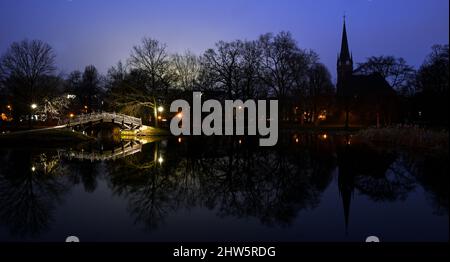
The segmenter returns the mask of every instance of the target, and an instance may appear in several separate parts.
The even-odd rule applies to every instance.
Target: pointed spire
[[[340,197],[341,197],[344,216],[345,232],[346,235],[348,235],[349,224],[351,203],[354,187],[352,181],[352,177],[348,170],[348,163],[343,164],[339,167],[338,184],[338,188]],[[346,163],[349,160],[345,160]]]
[[[346,189],[344,189],[341,193],[342,200],[343,204],[344,215],[345,229],[345,234],[348,235],[349,220],[350,214],[351,199],[352,193],[350,190]]]
[[[350,60],[350,55],[348,43],[347,36],[345,18],[346,16],[344,15],[343,31],[342,36],[341,49],[340,56],[340,60],[342,61],[346,61]]]

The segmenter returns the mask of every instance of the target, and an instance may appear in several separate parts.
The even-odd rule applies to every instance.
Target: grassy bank
[[[443,152],[448,152],[449,148],[449,132],[446,130],[437,131],[435,130],[431,130],[415,126],[399,125],[395,126],[382,128],[369,128],[358,131],[355,136],[362,139],[368,140],[374,143],[378,143],[410,148],[414,149],[437,150]]]
[[[69,129],[44,129],[40,130],[33,130],[29,132],[23,131],[7,133],[8,134],[0,134],[0,145],[12,146],[17,145],[36,145],[53,146],[71,144],[92,140],[92,138],[77,132],[74,132]]]

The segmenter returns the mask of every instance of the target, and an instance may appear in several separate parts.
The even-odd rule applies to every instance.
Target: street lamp
[[[157,109],[159,113],[160,111],[160,113],[164,111],[164,107],[163,106],[159,106]]]
[[[31,105],[31,109],[34,110],[37,108],[37,104],[36,103],[32,103]],[[31,114],[30,120],[30,124],[31,126],[32,117],[33,119],[33,114]],[[36,119],[37,121],[37,118]]]

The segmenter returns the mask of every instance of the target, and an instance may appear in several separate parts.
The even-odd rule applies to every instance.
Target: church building
[[[353,57],[350,51],[347,36],[346,24],[344,19],[341,48],[337,61],[337,98],[339,109],[339,122],[344,124],[345,127],[354,126],[363,126],[376,125],[377,127],[390,124],[395,121],[397,101],[397,95],[395,91],[385,79],[378,73],[368,75],[358,74],[358,70],[354,70]]]

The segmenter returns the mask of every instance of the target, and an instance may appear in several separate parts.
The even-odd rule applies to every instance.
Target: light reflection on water
[[[62,149],[35,149],[28,148],[0,149],[0,241],[62,241],[67,235],[78,235],[82,241],[256,241],[362,241],[367,235],[378,235],[385,241],[448,241],[448,167],[447,156],[429,156],[367,146],[357,142],[350,136],[337,136],[324,134],[298,134],[282,137],[276,147],[266,148],[258,147],[258,140],[245,137],[234,138],[220,137],[188,137],[140,140],[124,140],[119,143],[102,142]]]

